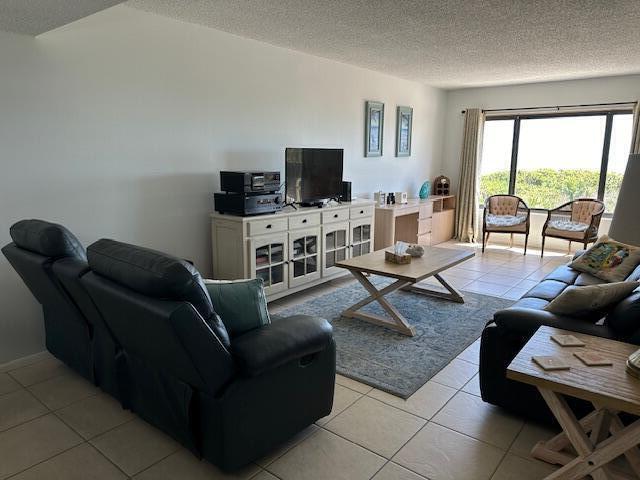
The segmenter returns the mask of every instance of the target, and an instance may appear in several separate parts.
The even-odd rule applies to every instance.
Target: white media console
[[[346,274],[346,270],[335,267],[337,261],[372,252],[374,247],[374,200],[356,200],[352,202],[330,205],[322,208],[312,207],[293,208],[289,206],[277,213],[259,216],[247,217],[216,213],[211,214],[213,266],[214,279],[263,278],[265,285],[265,293],[270,301]]]

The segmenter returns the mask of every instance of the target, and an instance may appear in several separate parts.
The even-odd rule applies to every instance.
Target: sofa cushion
[[[576,270],[583,272],[589,273],[608,282],[617,282],[625,280],[640,263],[640,247],[637,247],[621,243],[609,238],[607,235],[602,235],[595,244],[582,255],[572,262],[570,266]]]
[[[555,280],[545,279],[526,293],[526,297],[529,298],[533,297],[550,301],[562,293],[563,290],[567,288],[567,283]]]
[[[94,272],[144,295],[160,299],[189,302],[213,330],[225,347],[230,348],[229,336],[224,325],[215,311],[204,283],[197,269],[188,262],[155,250],[128,244],[108,239],[100,239],[87,248],[89,266]]]
[[[569,286],[556,298],[551,301],[544,309],[557,314],[576,316],[593,312],[601,312],[608,307],[619,302],[630,295],[632,291],[640,285],[640,282],[616,282],[596,285],[584,286]]]
[[[605,322],[609,327],[622,337],[627,337],[640,330],[640,292],[636,291],[618,303],[607,316]]]
[[[576,280],[581,273],[571,268],[567,265],[562,265],[557,268],[550,273],[545,277],[545,280],[552,280],[562,282],[569,285],[574,284]]]
[[[33,219],[29,219],[20,221],[10,226],[10,235],[14,243],[19,247],[39,254],[44,256],[57,258],[66,257],[71,257],[85,260],[86,256],[85,249],[77,238],[68,229],[61,225],[41,220]]]
[[[576,279],[574,283],[575,286],[585,286],[596,285],[606,283],[605,281],[587,273],[580,273]]]

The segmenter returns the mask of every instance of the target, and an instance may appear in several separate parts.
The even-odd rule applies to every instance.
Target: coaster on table
[[[640,370],[627,360],[626,365],[626,370],[629,374],[638,379],[640,379]]]
[[[564,359],[560,357],[552,356],[533,356],[532,360],[546,371],[563,370],[567,370],[571,368],[568,362]]]
[[[582,351],[580,352],[574,352],[574,356],[580,359],[585,365],[590,366],[608,366],[613,365],[612,361],[598,353],[593,351]]]
[[[573,335],[561,334],[557,334],[555,335],[551,335],[551,339],[561,346],[566,347],[582,347],[586,345],[585,343]]]

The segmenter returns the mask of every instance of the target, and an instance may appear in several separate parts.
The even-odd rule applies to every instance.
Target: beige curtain
[[[462,242],[473,243],[477,237],[477,203],[479,164],[481,155],[482,135],[484,123],[484,114],[479,108],[467,109],[465,114],[460,173],[458,192],[458,199],[456,211],[456,221],[455,238]]]
[[[637,102],[634,111],[634,117],[632,133],[631,154],[640,154],[640,102]]]

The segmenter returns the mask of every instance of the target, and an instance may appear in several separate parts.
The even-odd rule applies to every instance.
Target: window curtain
[[[477,207],[479,164],[481,156],[482,135],[484,123],[484,114],[479,108],[467,109],[465,113],[463,138],[461,156],[461,163],[458,192],[458,199],[456,211],[455,238],[462,242],[473,243],[477,237]]]
[[[631,154],[640,154],[640,102],[637,102],[634,111],[634,117],[632,133]]]

